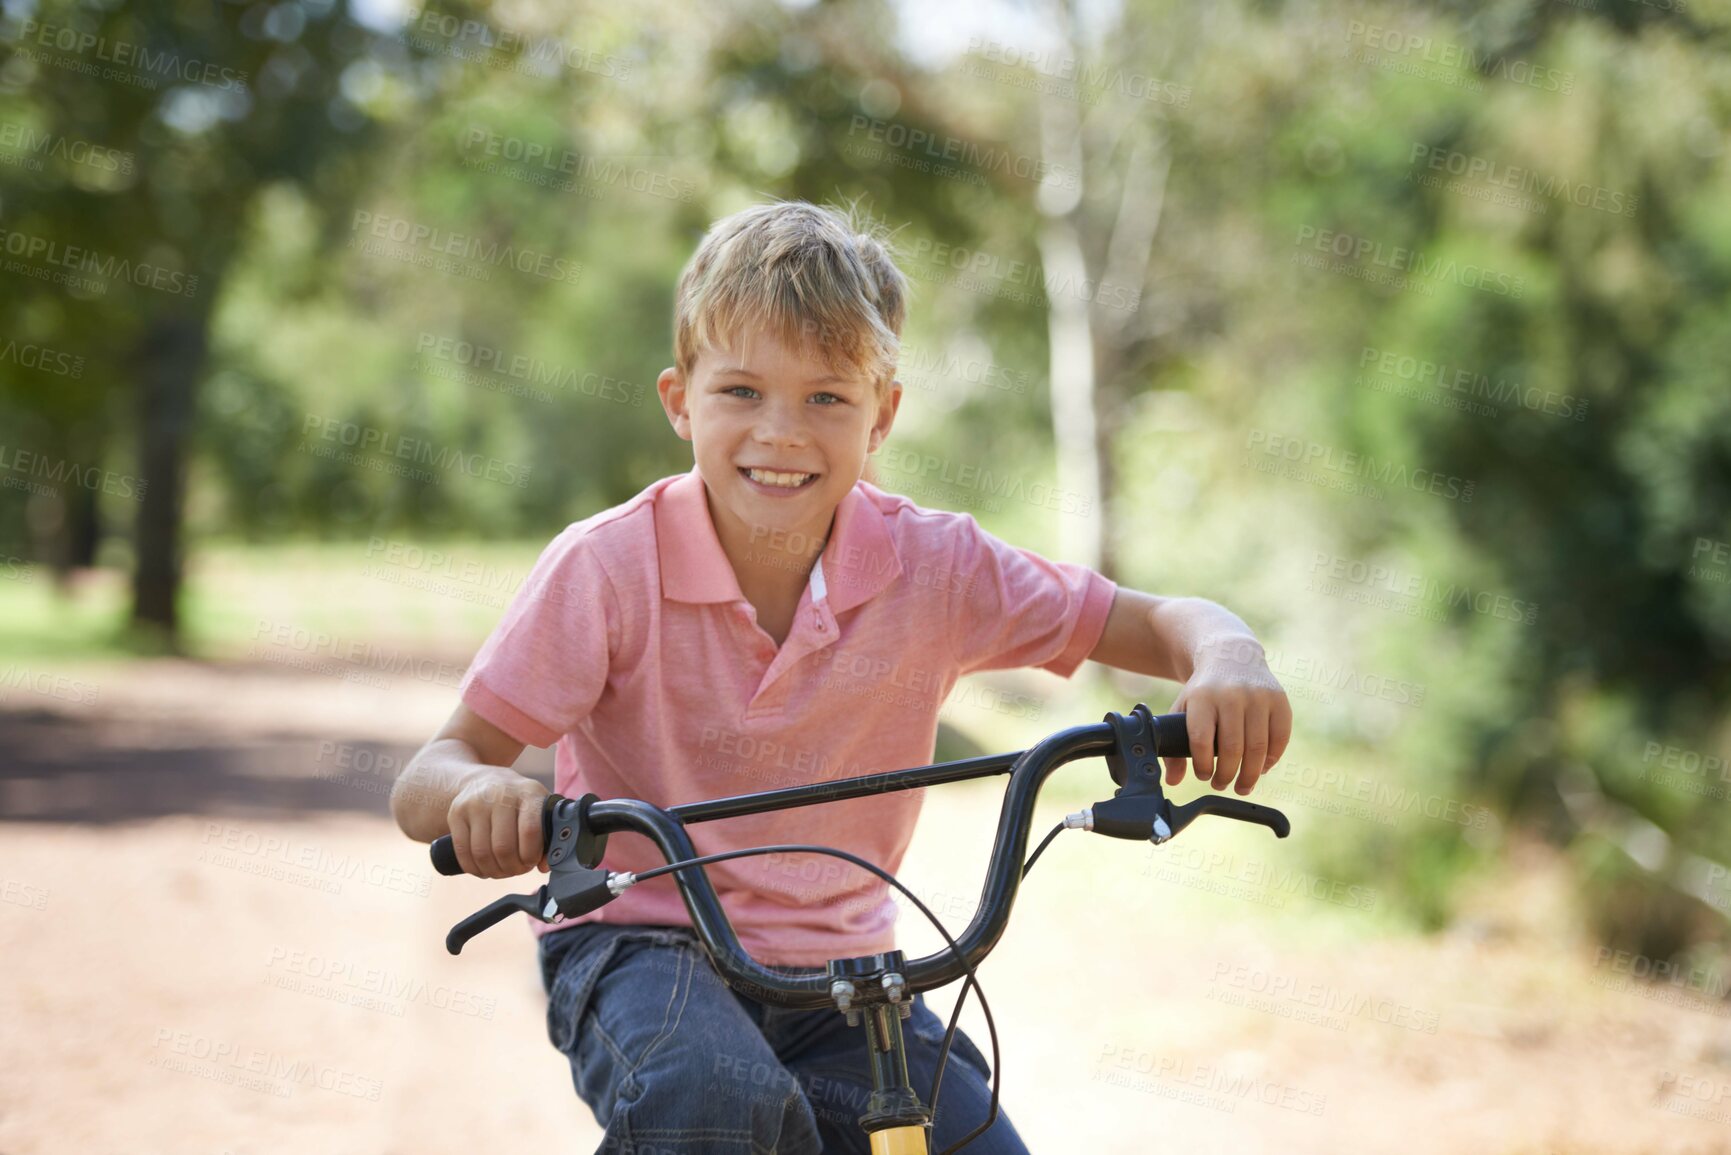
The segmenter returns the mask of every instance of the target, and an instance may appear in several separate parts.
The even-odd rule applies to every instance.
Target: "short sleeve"
[[[960,515],[952,634],[960,673],[1037,666],[1067,679],[1099,644],[1117,584],[1085,566],[1053,561],[1012,545],[983,530],[971,515]]]
[[[574,524],[547,546],[508,606],[501,621],[481,647],[458,687],[461,700],[477,713],[519,741],[539,747],[550,746],[592,711],[606,685],[612,653],[618,652],[619,631],[616,599],[590,536]]]

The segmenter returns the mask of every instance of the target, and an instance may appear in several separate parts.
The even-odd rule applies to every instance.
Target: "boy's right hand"
[[[509,878],[536,868],[546,873],[548,866],[543,853],[542,812],[548,790],[538,782],[501,767],[481,767],[468,778],[452,802],[447,815],[449,830],[458,862],[466,873],[489,879]]]

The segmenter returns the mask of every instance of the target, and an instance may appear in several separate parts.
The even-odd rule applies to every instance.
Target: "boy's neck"
[[[719,541],[748,600],[755,602],[760,592],[791,593],[793,600],[804,590],[811,570],[832,532],[836,513],[833,509],[819,521],[809,526],[769,532],[745,524],[717,505],[705,485],[706,504]]]

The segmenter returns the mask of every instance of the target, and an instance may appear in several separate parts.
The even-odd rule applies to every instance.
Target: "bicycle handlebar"
[[[453,954],[471,937],[519,909],[546,921],[598,908],[613,897],[614,874],[596,869],[608,834],[628,832],[648,836],[670,864],[697,858],[684,821],[860,796],[1010,770],[980,904],[967,928],[955,938],[961,956],[949,949],[908,962],[901,970],[909,994],[940,988],[978,966],[1003,935],[1019,885],[1038,792],[1051,773],[1069,761],[1104,755],[1120,788],[1114,797],[1086,812],[1090,831],[1162,844],[1200,815],[1212,813],[1267,826],[1282,838],[1290,828],[1281,812],[1234,798],[1207,796],[1175,808],[1161,796],[1159,758],[1188,756],[1189,744],[1184,714],[1154,716],[1140,703],[1127,716],[1109,712],[1104,722],[1065,729],[1020,752],[747,796],[731,808],[715,802],[693,819],[636,799],[596,800],[592,794],[579,801],[550,795],[543,813],[544,841],[555,878],[536,895],[505,897],[456,926],[446,941]],[[703,867],[673,871],[694,930],[729,986],[773,1005],[805,1010],[832,1005],[831,979],[823,973],[784,974],[759,963],[744,950]],[[461,873],[448,835],[434,841],[430,856],[441,874]],[[755,799],[764,803],[748,809],[741,806]]]

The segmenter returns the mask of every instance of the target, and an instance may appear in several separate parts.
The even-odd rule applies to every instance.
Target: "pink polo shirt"
[[[1035,665],[1069,678],[1100,639],[1116,585],[1088,568],[1049,561],[985,533],[971,515],[926,509],[862,481],[842,500],[824,553],[810,575],[789,634],[780,648],[759,625],[714,530],[701,477],[695,470],[656,481],[627,502],[569,526],[547,547],[462,679],[459,692],[470,708],[520,741],[540,747],[556,742],[555,789],[566,796],[634,797],[665,806],[927,764],[932,761],[940,706],[962,674]],[[706,867],[744,947],[765,963],[798,966],[892,949],[896,905],[881,880],[837,858],[791,854],[740,859]],[[910,840],[924,791],[909,791],[689,825],[698,854],[769,843],[800,842],[837,846],[895,872]],[[584,919],[626,924],[690,925],[672,877],[642,882]],[[610,839],[604,865],[614,870],[643,871],[664,862],[647,838],[618,833]],[[538,935],[568,927],[530,922]]]

